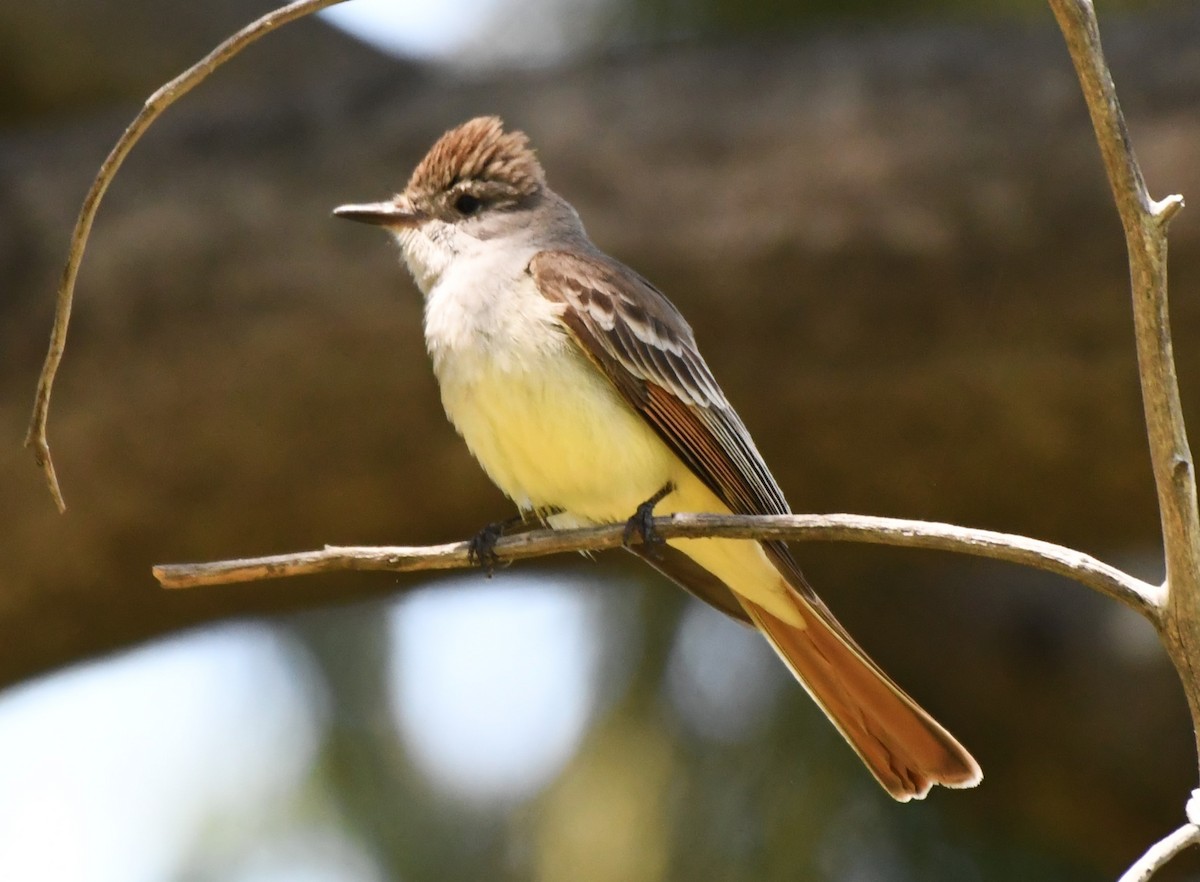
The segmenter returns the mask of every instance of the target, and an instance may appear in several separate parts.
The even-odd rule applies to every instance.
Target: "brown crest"
[[[445,133],[434,145],[414,170],[406,188],[411,197],[430,198],[453,187],[460,182],[471,181],[496,185],[514,198],[533,195],[545,186],[544,172],[528,142],[527,136],[521,131],[505,132],[500,117],[488,116],[473,119]]]

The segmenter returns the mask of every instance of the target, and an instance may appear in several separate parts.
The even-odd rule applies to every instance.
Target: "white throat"
[[[433,284],[425,291],[425,329],[426,343],[439,379],[445,381],[443,374],[452,360],[479,361],[478,368],[491,367],[504,371],[510,370],[548,345],[558,345],[564,331],[561,324],[562,305],[549,301],[540,294],[527,270],[530,261],[539,249],[531,245],[516,247],[493,242],[447,261],[438,273],[427,273]]]

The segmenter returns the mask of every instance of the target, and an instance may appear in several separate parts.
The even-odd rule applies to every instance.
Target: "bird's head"
[[[560,215],[565,204],[546,188],[544,172],[523,131],[506,131],[498,116],[477,117],[443,134],[416,167],[404,189],[390,200],[376,203],[343,205],[334,210],[335,216],[385,227],[396,237],[409,268],[421,289],[427,293],[452,261],[461,256],[476,253],[499,240],[520,245],[543,233],[549,225],[539,222],[542,214]]]

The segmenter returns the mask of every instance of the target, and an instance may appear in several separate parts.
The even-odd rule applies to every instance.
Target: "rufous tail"
[[[817,607],[792,589],[806,626],[787,624],[748,598],[737,596],[746,612],[888,793],[899,801],[924,798],[934,784],[960,789],[977,785],[982,779],[981,767],[956,739],[923,710],[859,648],[823,605]]]

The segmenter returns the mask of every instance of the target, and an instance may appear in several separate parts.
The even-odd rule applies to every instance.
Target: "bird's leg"
[[[660,501],[676,489],[673,482],[668,482],[652,496],[638,506],[634,514],[626,523],[623,535],[623,545],[628,548],[632,543],[636,535],[640,535],[642,543],[657,557],[656,547],[664,541],[658,535],[653,526],[654,509]]]
[[[490,523],[477,532],[468,543],[468,558],[470,563],[483,569],[489,579],[493,576],[495,566],[501,562],[494,550],[497,541],[515,526],[526,523],[524,513],[520,513],[507,519]]]

